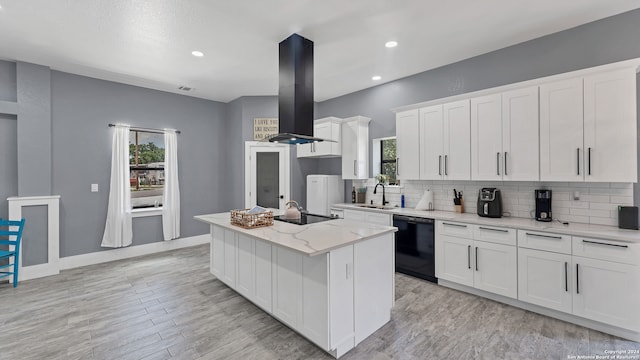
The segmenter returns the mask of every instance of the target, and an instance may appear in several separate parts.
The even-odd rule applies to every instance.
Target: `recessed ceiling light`
[[[381,80],[381,76],[377,75],[373,76],[372,79],[373,81],[377,81]]]
[[[385,46],[388,48],[392,48],[397,46],[399,44],[395,41],[389,41],[385,43]]]
[[[192,55],[196,57],[203,57],[204,55],[204,53],[200,51],[194,50],[196,51],[192,51]]]

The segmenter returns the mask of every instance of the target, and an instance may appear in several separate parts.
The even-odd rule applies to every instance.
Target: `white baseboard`
[[[210,234],[206,234],[196,236],[181,238],[173,240],[156,242],[142,245],[120,248],[104,251],[78,255],[60,258],[60,270],[63,270],[124,259],[151,254],[209,243],[210,239]]]
[[[48,263],[39,264],[28,266],[22,266],[19,270],[19,282],[22,281],[38,278],[55,275],[59,274],[59,268],[56,264]],[[9,279],[9,283],[13,283],[12,276],[6,278]],[[11,272],[13,269],[11,267]]]

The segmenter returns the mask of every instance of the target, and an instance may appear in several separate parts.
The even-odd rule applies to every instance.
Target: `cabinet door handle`
[[[504,155],[504,175],[508,175],[507,168],[507,153],[505,150]]]
[[[445,176],[448,175],[447,166],[447,161],[448,155],[444,155],[444,172]]]
[[[577,148],[577,175],[580,175],[580,150],[581,149]]]
[[[397,156],[396,161],[396,174],[399,175],[400,175],[399,170],[399,159]]]
[[[589,147],[588,150],[588,175],[591,175],[591,147]]]
[[[539,237],[548,238],[556,239],[560,240],[563,238],[559,236],[542,235],[540,234],[528,233],[527,231],[526,235],[529,236]]]
[[[471,269],[470,256],[471,256],[470,252],[471,254],[471,245],[468,245],[468,269]]]
[[[354,175],[357,176],[357,160],[355,160],[353,161],[354,165]]]
[[[467,226],[468,225],[456,224],[451,223],[443,222],[443,225],[445,225],[459,227],[466,228]]]
[[[578,295],[580,293],[579,288],[579,264],[576,264],[576,291]]]
[[[500,167],[500,154],[498,151],[497,154],[496,159],[497,163],[496,164],[497,174],[499,177],[500,173],[499,169]]]
[[[565,291],[568,292],[568,262],[565,262]]]
[[[504,229],[498,229],[483,227],[479,227],[479,229],[492,231],[508,233],[508,230]]]
[[[438,167],[439,169],[439,174],[441,177],[442,173],[442,155],[439,155],[439,161],[438,159],[439,163]]]
[[[628,245],[626,245],[612,244],[599,242],[586,240],[582,240],[584,244],[585,243],[596,244],[601,245],[617,247],[624,248],[628,248]]]
[[[475,250],[475,265],[476,271],[479,271],[478,266],[478,248],[476,245]]]

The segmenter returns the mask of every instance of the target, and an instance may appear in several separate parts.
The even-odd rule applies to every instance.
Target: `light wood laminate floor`
[[[331,359],[324,352],[228,288],[209,273],[209,246],[198,246],[186,249],[64,271],[60,275],[22,282],[16,290],[7,283],[0,283],[0,359],[236,359]],[[640,349],[640,344],[439,286],[397,273],[396,278],[396,302],[390,322],[346,355],[342,359],[567,359],[569,355],[601,355],[606,350],[623,350]]]

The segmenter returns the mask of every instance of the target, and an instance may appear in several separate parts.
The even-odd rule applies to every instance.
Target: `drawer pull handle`
[[[508,233],[508,230],[502,229],[498,229],[483,227],[479,227],[479,229],[492,231]]]
[[[568,292],[568,262],[565,262],[565,291]]]
[[[580,293],[579,286],[579,265],[580,264],[576,263],[576,293],[578,294]]]
[[[456,224],[451,223],[443,222],[443,225],[445,225],[459,227],[466,228],[467,226],[468,225]]]
[[[563,238],[559,236],[555,236],[545,235],[529,233],[527,231],[526,235],[529,236],[541,237],[545,238],[549,238],[561,240]]]
[[[622,245],[605,243],[593,241],[586,240],[582,240],[584,244],[585,243],[594,244],[610,246],[625,248],[628,248],[628,245]]]
[[[479,271],[478,264],[478,248],[476,245],[475,250],[475,267],[476,271]]]

